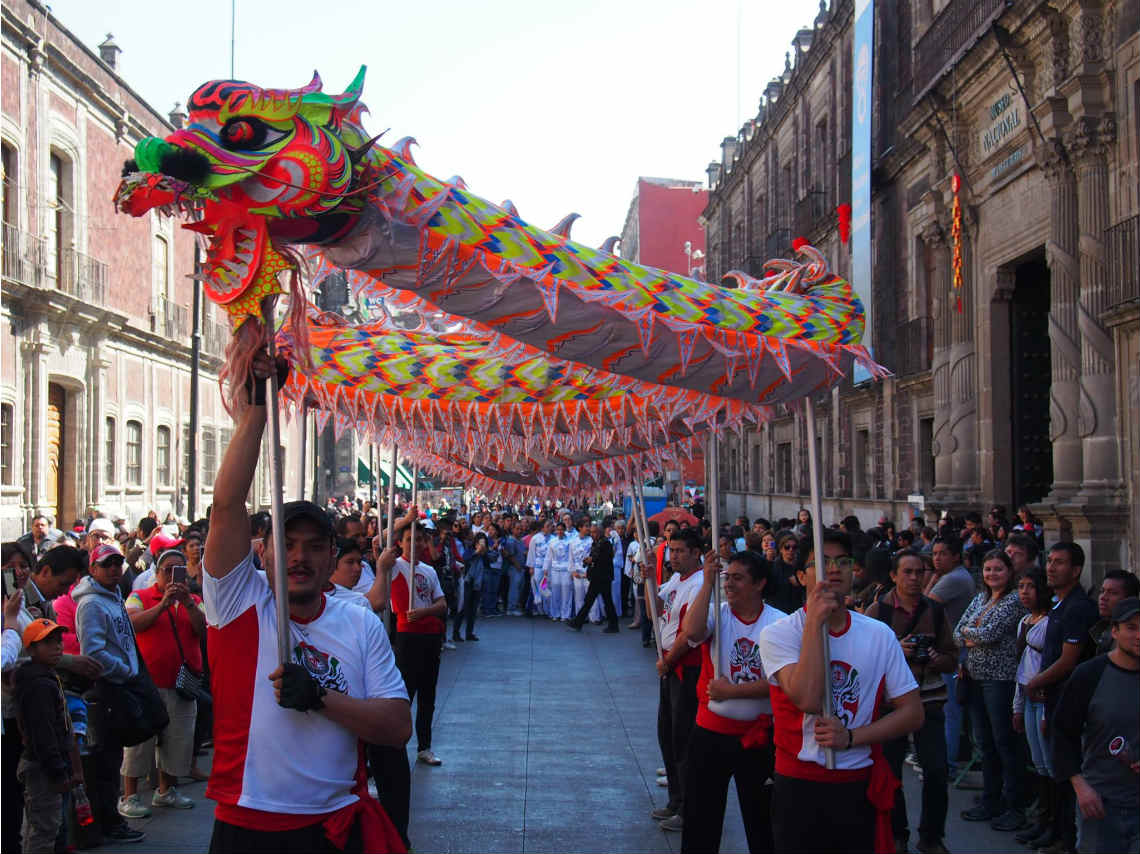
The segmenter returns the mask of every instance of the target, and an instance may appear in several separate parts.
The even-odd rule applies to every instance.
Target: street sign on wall
[[[865,328],[863,343],[872,350],[872,312],[871,285],[872,269],[871,246],[871,167],[874,17],[874,0],[856,0],[853,38],[852,121],[851,241],[852,251],[851,283],[864,308]],[[870,373],[857,362],[854,367],[853,379],[857,383],[871,379]]]

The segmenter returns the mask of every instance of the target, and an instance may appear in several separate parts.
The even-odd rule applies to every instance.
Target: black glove
[[[256,378],[251,371],[245,385],[248,401],[255,406],[265,406],[267,399],[267,378]],[[278,390],[283,388],[288,379],[290,366],[288,361],[284,357],[279,355],[276,360]]]
[[[279,702],[280,706],[301,711],[317,710],[325,707],[322,699],[327,693],[326,689],[301,665],[294,663],[286,663],[283,669],[281,694]]]

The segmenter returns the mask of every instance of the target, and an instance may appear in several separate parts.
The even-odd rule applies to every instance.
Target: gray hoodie
[[[102,678],[121,684],[138,673],[137,652],[132,629],[118,588],[109,590],[96,582],[91,576],[86,576],[76,585],[71,595],[77,603],[76,618],[76,630],[82,653],[95,659],[103,668]]]

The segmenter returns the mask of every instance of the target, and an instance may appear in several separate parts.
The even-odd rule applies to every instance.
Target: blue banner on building
[[[870,351],[872,342],[872,307],[871,292],[872,270],[871,241],[871,170],[874,16],[874,0],[855,0],[853,51],[852,134],[852,163],[851,236],[852,254],[851,283],[863,304],[866,324],[863,342]],[[862,366],[855,364],[853,380],[858,383],[868,380],[872,377]]]

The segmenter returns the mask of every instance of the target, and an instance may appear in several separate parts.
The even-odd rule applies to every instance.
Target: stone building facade
[[[873,342],[876,358],[895,373],[886,381],[855,386],[846,381],[819,402],[826,521],[852,512],[868,525],[884,513],[899,523],[916,507],[931,521],[941,512],[1029,505],[1046,524],[1046,540],[1075,539],[1091,554],[1090,581],[1116,566],[1135,570],[1140,551],[1140,323],[1140,1],[1043,3],[999,0],[880,0],[876,3],[872,154]],[[821,247],[841,276],[849,272],[849,252],[836,236],[834,206],[850,200],[850,98],[852,2],[837,0],[797,35],[783,74],[767,85],[757,117],[722,144],[722,161],[709,165],[710,201],[706,213],[712,277],[734,268],[757,270],[765,258],[784,255],[792,237],[802,235]],[[783,517],[807,502],[804,420],[791,411],[755,432],[725,442],[721,462],[727,512]],[[953,287],[953,175],[960,177],[962,287]]]
[[[193,238],[176,220],[155,212],[138,219],[114,213],[111,200],[123,165],[141,137],[167,135],[181,118],[176,109],[167,117],[142,100],[117,71],[119,50],[110,37],[96,51],[84,45],[44,6],[33,0],[4,0],[2,24],[0,138],[3,148],[3,324],[0,334],[0,535],[5,541],[27,530],[33,514],[47,513],[67,527],[90,506],[134,520],[150,511],[189,513],[190,380]],[[213,475],[232,432],[232,422],[221,406],[216,377],[229,329],[220,314],[206,306],[202,315],[197,512],[201,516],[210,502]],[[254,505],[267,503],[267,476],[255,483]],[[287,468],[296,469],[300,463],[287,453]]]

